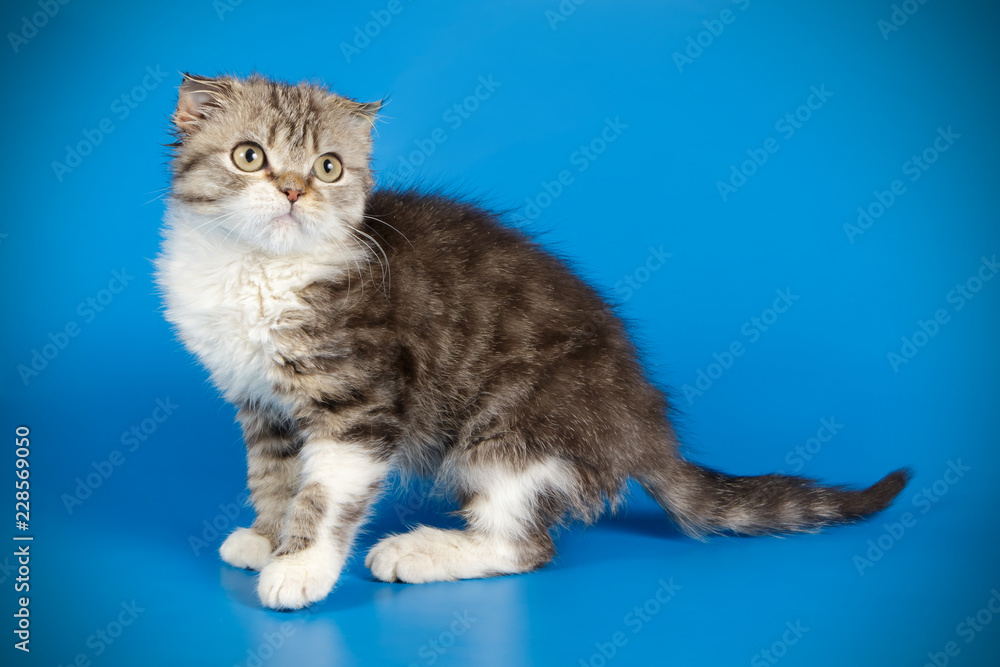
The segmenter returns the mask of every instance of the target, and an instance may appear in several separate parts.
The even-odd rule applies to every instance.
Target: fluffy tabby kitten
[[[224,561],[259,571],[258,594],[268,608],[300,608],[329,594],[387,474],[394,469],[432,477],[457,497],[466,530],[442,530],[425,526],[383,538],[364,560],[376,579],[417,583],[523,572],[544,566],[555,554],[549,528],[566,519],[592,521],[619,502],[628,477],[635,478],[688,534],[803,532],[883,510],[907,483],[907,472],[898,470],[864,491],[820,486],[808,479],[777,475],[739,478],[704,468],[681,458],[665,397],[646,377],[623,325],[597,293],[550,254],[492,214],[467,203],[416,191],[375,190],[370,166],[371,130],[379,103],[361,104],[314,85],[277,83],[255,75],[247,79],[184,77],[174,118],[178,137],[158,280],[166,300],[166,316],[235,407],[245,437],[254,523],[231,534],[220,549]]]

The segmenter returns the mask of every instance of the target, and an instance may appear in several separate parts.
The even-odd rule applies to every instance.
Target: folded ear
[[[229,84],[226,80],[201,77],[184,73],[184,79],[180,87],[177,106],[173,120],[178,129],[187,134],[191,134],[197,130],[198,124],[214,108],[221,107],[221,101],[229,91]]]
[[[375,120],[385,100],[363,103],[348,100],[350,110],[357,120],[365,124],[370,128],[374,127]]]

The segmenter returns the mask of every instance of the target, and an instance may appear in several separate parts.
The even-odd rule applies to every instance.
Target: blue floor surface
[[[996,536],[1000,454],[1000,268],[997,4],[924,0],[766,3],[760,0],[412,2],[274,4],[251,0],[102,3],[15,0],[2,6],[6,213],[0,224],[2,426],[8,445],[0,463],[7,530],[0,530],[0,606],[3,666],[567,665],[983,666],[1000,664],[1000,540]],[[672,389],[685,442],[694,459],[736,474],[797,473],[837,483],[870,484],[892,469],[911,465],[917,476],[892,507],[872,520],[799,537],[685,538],[639,488],[625,512],[590,526],[559,530],[557,560],[536,574],[414,586],[373,582],[360,555],[382,535],[425,520],[442,526],[451,519],[417,487],[387,496],[333,595],[306,611],[282,614],[260,608],[252,574],[223,565],[216,553],[224,534],[253,520],[245,501],[243,448],[229,408],[163,322],[151,276],[167,179],[168,124],[181,72],[247,74],[255,70],[281,79],[319,79],[360,100],[390,99],[378,124],[374,159],[380,182],[441,183],[504,208],[620,304],[642,346],[652,377]],[[30,513],[25,531],[16,524],[16,427],[29,427]],[[15,648],[21,624],[30,631],[29,653]],[[27,545],[30,556],[21,573],[16,550]]]

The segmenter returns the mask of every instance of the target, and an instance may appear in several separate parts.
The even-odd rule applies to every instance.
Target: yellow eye
[[[323,182],[332,183],[340,179],[343,173],[343,166],[339,157],[332,153],[328,153],[319,157],[314,163],[313,168],[313,172],[316,177]]]
[[[256,144],[247,142],[239,145],[232,151],[232,159],[235,165],[241,170],[247,172],[255,172],[259,170],[264,166],[266,161],[264,152],[262,148]]]

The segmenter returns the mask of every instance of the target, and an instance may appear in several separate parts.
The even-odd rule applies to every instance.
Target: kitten
[[[168,319],[237,412],[245,438],[254,524],[231,533],[220,549],[223,561],[260,572],[257,593],[268,608],[300,608],[329,594],[388,473],[396,469],[434,478],[457,497],[466,530],[445,530],[424,526],[380,540],[364,561],[379,580],[417,583],[525,572],[541,567],[555,555],[550,529],[565,519],[589,522],[620,503],[627,478],[635,478],[688,534],[798,532],[855,519],[884,509],[908,482],[908,472],[897,470],[866,490],[824,487],[804,478],[775,475],[739,478],[704,468],[681,458],[666,398],[647,378],[622,323],[599,295],[552,255],[484,209],[441,196],[406,190],[375,190],[370,165],[371,131],[380,103],[358,103],[315,85],[277,83],[261,77],[212,79],[185,75],[173,119],[177,135],[163,247],[156,264]]]

